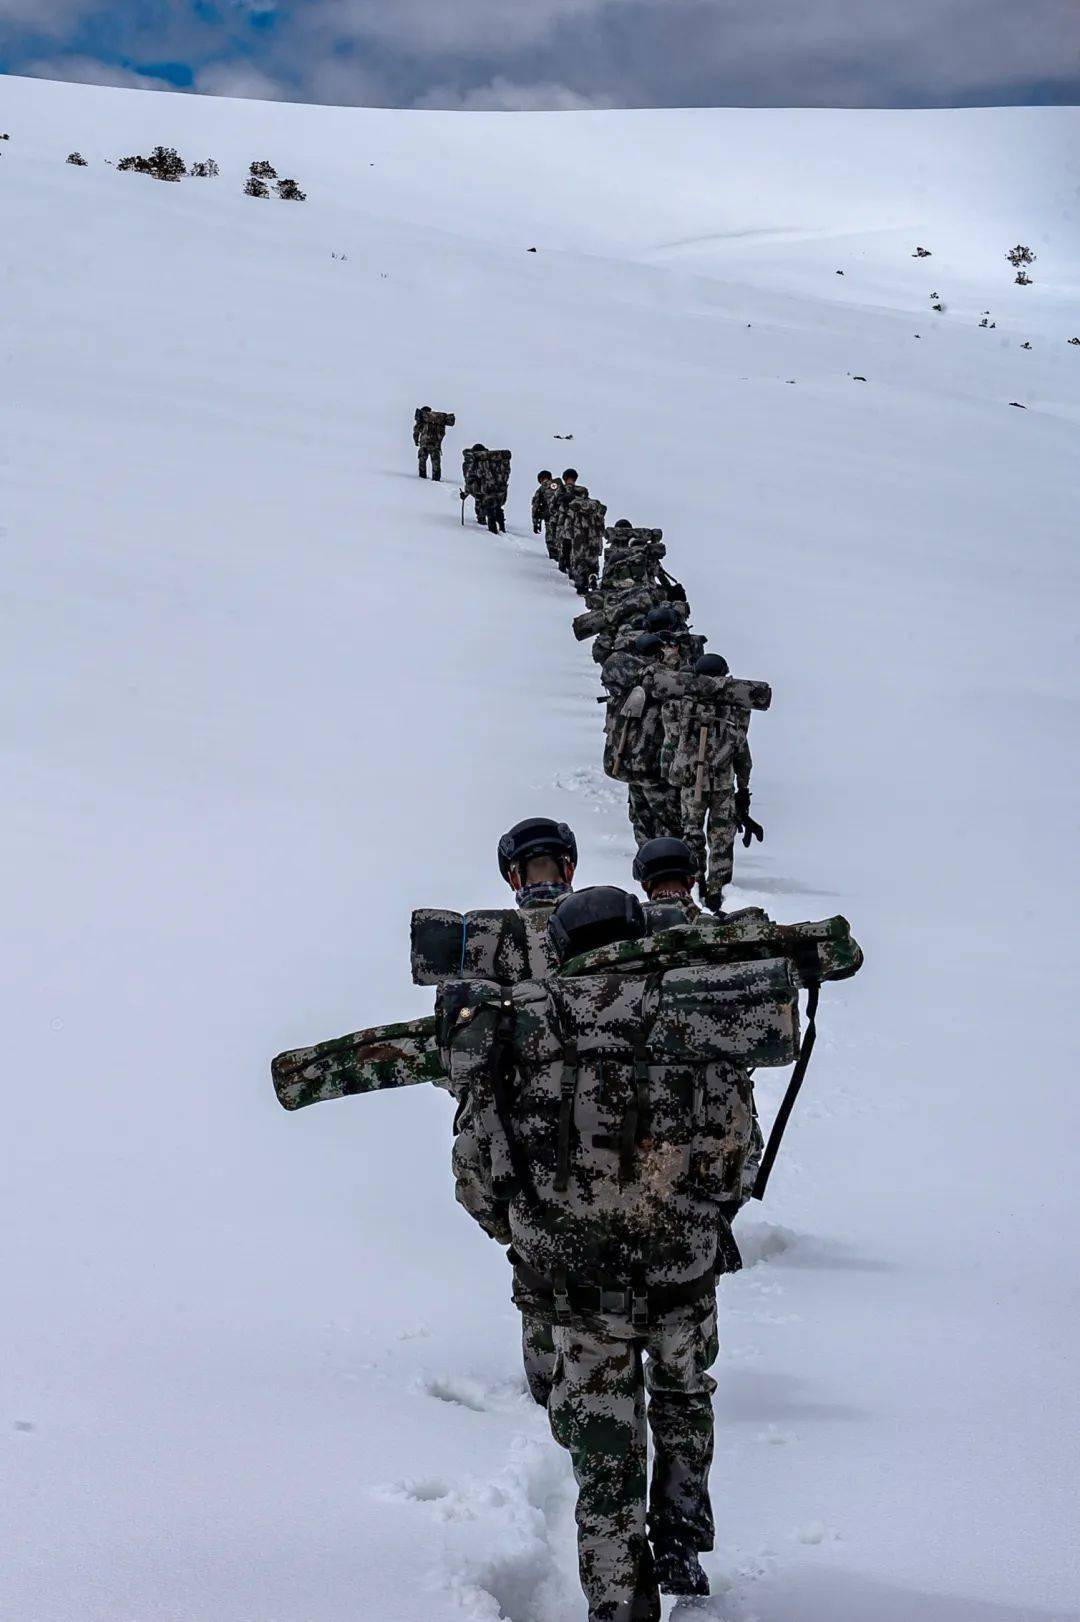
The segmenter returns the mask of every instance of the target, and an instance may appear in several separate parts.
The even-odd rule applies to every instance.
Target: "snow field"
[[[575,602],[527,530],[534,469],[572,462],[615,517],[660,526],[710,645],[777,694],[753,728],[755,805],[768,839],[737,867],[738,894],[787,919],[844,911],[869,955],[858,981],[823,998],[818,1051],[763,1212],[739,1221],[750,1267],[722,1288],[712,1605],[722,1622],[1066,1622],[1075,1617],[1076,1102],[1069,1069],[1076,810],[1075,484],[1080,273],[1075,112],[1059,109],[908,115],[697,112],[491,118],[274,107],[2,79],[3,512],[9,1087],[3,1215],[7,1317],[1,1425],[8,1519],[0,1613],[41,1622],[448,1622],[460,1616],[558,1622],[584,1614],[574,1571],[571,1479],[522,1391],[505,1265],[451,1202],[447,1100],[420,1088],[286,1119],[273,1101],[266,1062],[279,1049],[429,1007],[407,976],[410,907],[499,905],[494,839],[522,814],[566,815],[582,843],[581,882],[628,882],[632,842],[621,792],[602,779],[594,668],[568,629]],[[408,427],[421,399],[458,412],[445,462],[476,438],[514,448],[507,540],[459,524],[455,488],[416,482]],[[162,141],[222,164],[220,180],[165,187],[102,162]],[[300,180],[310,201],[291,208],[241,197],[242,171],[259,155]],[[1003,252],[1019,239],[1036,247],[1035,287],[1015,289]],[[769,1114],[786,1078],[765,1073],[758,1092]]]

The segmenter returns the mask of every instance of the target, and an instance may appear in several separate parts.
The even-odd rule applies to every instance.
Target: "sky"
[[[0,0],[0,72],[110,84],[328,104],[516,110],[685,105],[950,106],[1080,103],[1080,0],[124,0],[104,7],[99,0]]]

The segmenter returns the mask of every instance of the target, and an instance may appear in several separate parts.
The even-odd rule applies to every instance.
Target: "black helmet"
[[[722,656],[715,654],[703,654],[696,661],[693,668],[695,676],[724,677],[729,676],[730,668],[727,661]]]
[[[579,476],[577,470],[573,468],[568,468],[563,471],[562,477],[565,481],[569,479],[576,481]]]
[[[418,408],[420,414],[429,413],[432,409],[429,405],[425,405]]]
[[[640,848],[634,861],[632,870],[634,879],[648,891],[651,884],[667,877],[677,877],[692,882],[696,874],[694,858],[689,846],[681,839],[670,837],[661,837],[646,841]]]
[[[631,529],[634,527],[630,521],[626,519],[621,519],[616,521],[612,527],[622,529]]]
[[[486,450],[486,447],[480,443],[476,443],[471,448],[472,452],[481,452]]]
[[[550,479],[552,478],[552,474],[550,470],[545,469],[538,472],[537,476],[537,480]]]
[[[647,924],[641,904],[632,894],[616,887],[596,886],[571,894],[558,903],[548,923],[548,931],[559,958],[563,962],[580,953],[621,940],[637,939],[647,933]]]
[[[685,629],[685,621],[682,615],[675,609],[669,605],[662,605],[650,609],[645,618],[646,629],[652,632],[673,632]]]
[[[640,657],[651,657],[661,655],[666,644],[663,638],[651,632],[643,631],[636,636],[632,645],[632,651]]]
[[[576,865],[578,857],[577,843],[573,832],[566,823],[544,818],[529,818],[518,823],[500,838],[498,845],[498,861],[502,877],[509,883],[511,867],[519,867],[531,857],[539,855],[552,855]]]

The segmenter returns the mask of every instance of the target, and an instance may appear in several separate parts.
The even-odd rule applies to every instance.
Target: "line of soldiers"
[[[732,880],[735,837],[741,833],[745,847],[765,833],[750,814],[752,760],[747,735],[752,710],[769,708],[772,693],[765,683],[734,680],[723,657],[705,652],[706,638],[692,633],[686,590],[662,565],[666,552],[661,529],[635,527],[626,518],[606,527],[606,506],[591,497],[572,468],[558,480],[542,469],[532,501],[532,530],[544,533],[549,556],[570,579],[588,607],[573,620],[577,639],[594,638],[593,659],[599,664],[606,708],[604,768],[607,775],[628,785],[628,813],[639,847],[655,837],[683,838],[693,851],[698,891],[706,908],[719,911],[724,888]]]
[[[765,684],[737,681],[691,629],[685,590],[664,571],[662,533],[621,522],[606,529],[606,513],[568,468],[560,481],[541,473],[531,512],[553,558],[587,600],[574,632],[593,639],[608,708],[604,769],[627,785],[639,848],[632,868],[646,901],[611,885],[574,890],[579,847],[567,824],[536,816],[514,825],[498,842],[498,867],[515,905],[460,914],[426,907],[412,914],[412,979],[437,991],[434,1017],[370,1029],[281,1055],[273,1063],[274,1088],[286,1108],[428,1080],[455,1099],[453,1165],[458,1202],[508,1252],[528,1386],[571,1458],[578,1487],[579,1566],[590,1622],[660,1622],[660,1594],[705,1595],[710,1589],[699,1555],[714,1545],[708,1478],[713,1454],[717,1279],[742,1265],[731,1224],[748,1197],[760,1197],[813,1047],[819,985],[855,974],[863,959],[844,919],[779,926],[757,907],[726,915],[719,908],[737,827],[750,842],[748,716],[770,702]],[[488,528],[501,529],[507,481],[485,471],[484,446],[467,453],[466,488]],[[795,1063],[767,1148],[758,1125],[752,1078],[755,1068]],[[416,424],[421,459],[440,447],[450,413]],[[800,1040],[799,989],[807,991],[806,1026]]]

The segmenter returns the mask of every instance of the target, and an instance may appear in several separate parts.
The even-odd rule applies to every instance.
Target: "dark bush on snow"
[[[139,155],[133,155],[122,159],[117,166],[118,170],[147,174],[159,180],[175,182],[188,173],[185,163],[174,148],[159,146],[155,147],[149,158]]]
[[[268,160],[258,160],[252,162],[250,166],[250,174],[257,179],[266,180],[277,180],[277,172]]]
[[[251,197],[268,198],[270,194],[265,181],[253,175],[249,175],[244,186],[244,194]]]
[[[278,198],[282,200],[299,201],[306,201],[306,193],[301,190],[297,182],[293,179],[283,178],[277,182],[276,190]]]
[[[74,151],[67,156],[66,163],[75,166],[87,166],[87,161],[78,151]]]
[[[213,158],[192,163],[190,174],[196,178],[212,178],[218,176],[220,172],[218,164]]]

